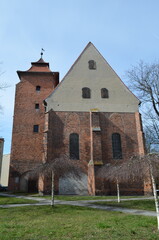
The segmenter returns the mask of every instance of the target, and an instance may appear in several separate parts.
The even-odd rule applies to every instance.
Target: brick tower
[[[42,52],[41,57],[38,62],[32,62],[30,70],[24,71],[17,71],[20,81],[16,86],[15,105],[14,112],[14,116],[12,137],[11,160],[10,168],[9,187],[10,190],[15,191],[19,190],[22,191],[35,191],[38,187],[38,182],[33,180],[29,180],[25,177],[25,173],[43,161],[43,138],[45,111],[45,107],[43,103],[44,99],[51,94],[51,93],[58,84],[59,82],[59,72],[52,72],[49,67],[49,63],[45,62],[42,57]]]

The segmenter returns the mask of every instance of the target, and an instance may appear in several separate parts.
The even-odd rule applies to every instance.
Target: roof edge
[[[140,101],[135,95],[126,85],[119,76],[116,72],[110,65],[107,61],[95,46],[92,42],[88,42],[88,43],[81,53],[78,57],[74,62],[68,71],[64,76],[61,81],[54,90],[46,99],[50,97],[50,96],[55,93],[58,88],[63,82],[67,76],[71,71],[76,64],[79,60],[83,54],[90,45],[92,45],[94,48],[100,55],[103,59],[108,65],[116,75],[124,86],[130,93],[131,94],[137,99],[139,103],[137,104],[140,104]]]
[[[29,71],[31,72],[27,71],[17,71],[18,76],[21,80],[21,76],[30,75],[42,74],[51,75],[59,75],[59,72],[55,72],[49,71],[51,72],[36,71]]]

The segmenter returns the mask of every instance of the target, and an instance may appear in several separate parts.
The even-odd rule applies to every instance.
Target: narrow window
[[[109,94],[107,89],[106,88],[102,88],[101,91],[101,98],[109,98]]]
[[[89,59],[88,64],[90,70],[95,70],[96,68],[96,62],[94,60],[90,60]]]
[[[85,87],[86,88],[82,88],[82,97],[85,98],[91,98],[91,90],[89,88]]]
[[[69,143],[70,159],[75,159],[79,160],[79,135],[76,133],[72,133],[71,135],[70,133]]]
[[[35,133],[39,132],[39,125],[34,125],[33,128],[33,132],[37,132]]]
[[[122,159],[122,153],[121,142],[121,138],[119,133],[113,133],[112,136],[112,143],[113,157],[115,159]]]
[[[39,85],[37,86],[36,87],[36,91],[39,92],[40,92],[41,88]]]
[[[39,110],[39,104],[37,102],[35,105],[35,109],[38,110]]]

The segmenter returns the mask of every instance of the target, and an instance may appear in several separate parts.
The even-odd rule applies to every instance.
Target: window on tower
[[[34,125],[33,128],[33,132],[34,132],[38,133],[39,131],[39,125]]]
[[[35,105],[35,109],[38,110],[39,110],[39,103],[36,103]]]
[[[37,87],[36,85],[36,91],[39,92],[40,92],[41,88],[42,87],[38,85]]]

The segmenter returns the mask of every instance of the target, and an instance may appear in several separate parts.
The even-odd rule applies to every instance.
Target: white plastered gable
[[[139,101],[128,89],[107,62],[98,51],[92,43],[89,43],[66,75],[61,82],[53,92],[46,100],[47,104],[47,110],[53,109],[55,111],[68,111],[87,112],[93,109],[97,109],[101,112],[138,112],[138,107]],[[91,89],[91,98],[88,99],[82,98],[82,88],[86,87]],[[101,98],[101,88],[106,88],[109,92],[109,98]],[[94,60],[96,64],[96,69],[89,69],[89,64],[87,63],[91,60]]]

